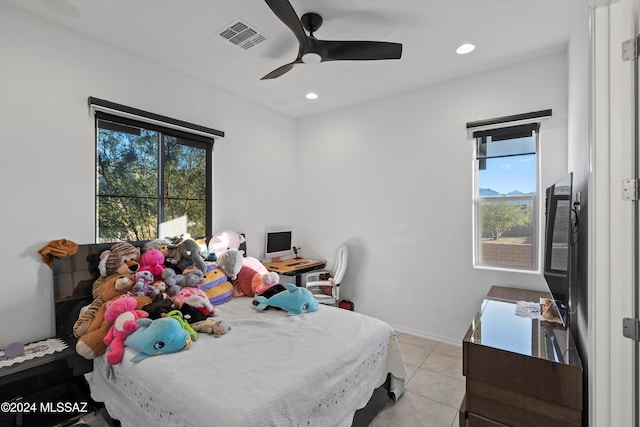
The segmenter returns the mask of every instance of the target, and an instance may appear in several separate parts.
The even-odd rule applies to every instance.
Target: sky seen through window
[[[478,187],[482,189],[490,189],[504,195],[514,192],[518,192],[526,194],[535,194],[536,190],[536,158],[534,153],[529,155],[523,155],[506,157],[490,158],[486,159],[486,169],[478,171]]]

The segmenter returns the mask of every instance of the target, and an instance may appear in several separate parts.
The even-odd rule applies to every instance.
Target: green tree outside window
[[[161,131],[119,123],[102,119],[97,121],[97,242],[106,242],[125,240],[147,240],[165,236],[158,236],[161,224],[178,219],[185,219],[186,231],[194,237],[205,237],[207,232],[207,204],[210,181],[207,176],[210,153],[205,143],[165,133]]]

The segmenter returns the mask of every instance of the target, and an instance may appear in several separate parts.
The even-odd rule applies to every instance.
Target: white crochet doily
[[[14,364],[23,362],[32,359],[61,351],[67,348],[68,346],[65,342],[59,339],[52,338],[28,344],[24,346],[24,351],[22,355],[12,358],[5,357],[5,350],[0,350],[0,367],[10,366]]]

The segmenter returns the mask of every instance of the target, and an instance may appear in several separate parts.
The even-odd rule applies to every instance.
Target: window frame
[[[225,136],[223,132],[182,121],[109,102],[90,97],[89,102],[90,111],[94,117],[94,138],[95,160],[97,167],[98,155],[98,145],[99,121],[104,120],[125,126],[130,126],[159,132],[163,136],[159,138],[159,149],[164,145],[164,136],[175,137],[178,141],[182,140],[193,141],[195,148],[204,150],[205,160],[206,187],[205,204],[205,233],[207,237],[213,234],[213,147],[216,138]],[[95,170],[94,181],[96,185],[94,197],[95,238],[96,242],[100,240],[98,224],[99,220],[98,193],[98,174],[96,166]],[[162,183],[164,173],[159,173],[159,185],[156,192],[159,206],[156,221],[156,230],[163,219],[163,208],[160,206],[165,198]],[[163,163],[161,160],[158,165],[158,171],[163,172]],[[164,158],[160,154],[159,159]]]
[[[480,121],[467,123],[467,130],[473,141],[473,201],[472,205],[473,237],[473,267],[481,269],[502,270],[526,273],[539,273],[541,269],[541,245],[543,237],[541,231],[543,227],[541,223],[541,202],[540,185],[541,181],[540,124],[541,120],[550,117],[552,113],[551,109]],[[479,175],[478,138],[494,135],[502,137],[510,135],[508,128],[520,125],[529,125],[533,130],[535,141],[536,174],[535,178],[536,192],[534,196],[529,195],[507,196],[481,196],[479,192],[480,188]],[[500,201],[528,201],[531,200],[532,218],[532,228],[531,232],[532,246],[532,267],[524,267],[509,265],[482,263],[482,235],[483,231],[481,209],[482,203]],[[513,138],[517,138],[515,132]]]

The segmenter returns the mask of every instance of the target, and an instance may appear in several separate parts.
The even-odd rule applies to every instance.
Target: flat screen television
[[[568,326],[570,309],[573,226],[572,217],[573,210],[572,197],[572,182],[573,174],[569,173],[546,189],[545,218],[544,271],[544,276],[550,291],[555,306],[564,326]]]
[[[292,255],[292,245],[293,231],[290,229],[279,229],[277,230],[271,230],[266,232],[265,247],[265,258],[278,258]]]

